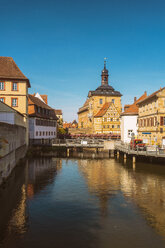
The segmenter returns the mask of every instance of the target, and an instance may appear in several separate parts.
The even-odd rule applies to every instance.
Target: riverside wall
[[[22,126],[14,125],[0,122],[0,184],[1,184],[5,181],[21,158],[23,158],[26,154],[27,149],[26,140],[26,128]]]

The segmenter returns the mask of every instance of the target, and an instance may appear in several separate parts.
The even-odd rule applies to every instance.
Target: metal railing
[[[63,145],[68,146],[78,146],[76,145],[81,146],[104,146],[104,140],[100,139],[94,139],[87,138],[83,139],[53,139],[52,141],[52,145],[63,146]]]
[[[154,156],[165,157],[165,149],[160,148],[157,146],[145,146],[143,150],[139,147],[133,148],[128,144],[122,142],[116,141],[115,144],[115,149],[123,152],[129,154],[141,155],[150,156]]]

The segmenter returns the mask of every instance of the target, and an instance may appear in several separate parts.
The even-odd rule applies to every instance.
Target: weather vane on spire
[[[104,59],[104,68],[106,68],[106,62],[108,58],[106,56]]]

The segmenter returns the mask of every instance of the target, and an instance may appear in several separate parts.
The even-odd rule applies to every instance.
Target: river
[[[130,163],[124,164],[114,159],[72,159],[49,157],[42,157],[27,160],[15,168],[7,183],[0,188],[0,247],[7,248],[62,248],[66,247],[77,248],[137,248],[153,248],[165,247],[165,166],[139,163],[133,165]]]

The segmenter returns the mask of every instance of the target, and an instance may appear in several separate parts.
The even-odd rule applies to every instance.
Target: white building
[[[29,135],[30,143],[33,144],[49,143],[52,139],[57,137],[57,122],[58,118],[57,118],[53,109],[47,105],[38,93],[34,96],[35,95],[29,95],[28,98],[28,103],[29,123]]]
[[[135,96],[134,101],[135,102],[131,105],[125,105],[124,110],[124,111],[121,115],[121,140],[125,143],[130,143],[131,139],[132,136],[137,137],[138,123],[138,105],[137,107],[138,102],[146,98],[147,96],[146,91],[137,101]]]
[[[12,108],[6,104],[4,102],[0,101],[0,122],[6,123],[14,125],[24,126],[25,128],[24,115],[22,114],[16,110]]]

